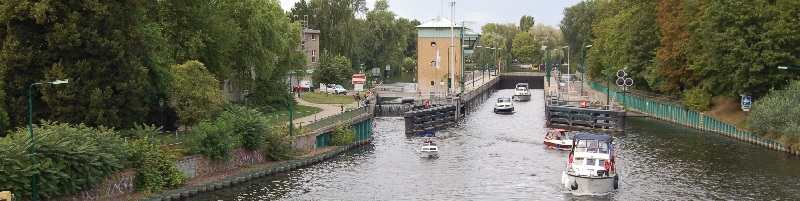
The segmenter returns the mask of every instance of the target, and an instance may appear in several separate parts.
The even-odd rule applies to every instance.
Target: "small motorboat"
[[[502,98],[498,98],[494,108],[494,112],[497,113],[513,113],[514,111],[514,106],[513,102],[510,98],[504,97],[500,97]]]
[[[426,131],[419,134],[423,141],[422,147],[418,151],[421,157],[425,158],[429,158],[438,157],[439,153],[439,151],[438,147],[434,141],[432,140],[436,137],[434,132],[432,131]]]
[[[531,98],[531,94],[529,90],[529,86],[528,83],[517,83],[515,90],[514,100],[523,101],[529,101]]]
[[[573,147],[568,160],[566,170],[562,172],[562,182],[567,191],[575,195],[603,195],[611,193],[618,188],[619,179],[614,161],[613,138],[610,136],[587,134],[578,134],[573,136]]]
[[[573,146],[572,137],[573,132],[565,129],[552,129],[548,130],[543,142],[545,146],[554,148],[562,150],[571,150]]]

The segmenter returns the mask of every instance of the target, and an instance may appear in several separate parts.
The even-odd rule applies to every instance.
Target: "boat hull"
[[[419,151],[420,155],[420,157],[427,158],[431,158],[438,157],[438,151]]]
[[[615,176],[599,177],[583,177],[562,172],[562,181],[564,186],[566,190],[574,195],[603,195],[611,193],[616,190],[615,185]]]
[[[529,101],[531,99],[531,95],[529,94],[522,94],[518,95],[515,95],[515,100],[524,101]]]
[[[572,148],[572,141],[570,140],[544,140],[544,144],[545,146],[554,148],[562,150],[571,150]]]

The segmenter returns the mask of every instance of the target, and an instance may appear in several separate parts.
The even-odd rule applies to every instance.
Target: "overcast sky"
[[[558,25],[563,17],[563,10],[582,1],[580,0],[455,0],[455,21],[459,22],[466,21],[474,22],[469,27],[477,31],[486,23],[513,23],[518,25],[520,18],[524,15],[528,15],[533,16],[537,24],[540,23],[558,28]],[[423,23],[435,18],[440,15],[447,18],[451,18],[451,9],[448,3],[454,0],[389,0],[390,5],[389,9],[400,17],[411,19],[416,19]],[[298,0],[279,0],[283,9],[289,11]],[[367,0],[367,5],[371,10],[376,0]]]

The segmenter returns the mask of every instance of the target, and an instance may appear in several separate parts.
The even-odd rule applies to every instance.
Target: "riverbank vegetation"
[[[603,0],[581,2],[565,10],[565,16],[561,23],[561,29],[574,57],[586,56],[585,73],[595,81],[616,80],[615,72],[624,69],[634,81],[634,89],[660,94],[682,100],[682,107],[704,113],[714,107],[711,102],[719,97],[736,98],[741,94],[752,96],[754,105],[761,101],[769,102],[768,94],[778,94],[792,82],[800,77],[800,71],[778,69],[779,66],[800,67],[800,24],[794,22],[800,17],[800,2],[788,0],[769,1],[765,0],[746,1],[706,0],[612,1]],[[785,142],[790,142],[793,135],[782,127],[768,125],[784,125],[780,122],[768,123],[762,118],[749,117],[748,123],[728,122],[732,125],[746,125],[748,130],[771,139],[786,138]],[[762,103],[760,107],[753,107],[751,115],[778,117],[785,116],[780,109],[769,107],[772,103]]]
[[[758,101],[753,103],[752,111],[747,118],[748,131],[754,134],[771,140],[775,140],[794,150],[800,150],[800,116],[796,115],[800,113],[800,105],[796,103],[800,98],[800,81],[793,81],[788,86],[780,90],[774,90]]]

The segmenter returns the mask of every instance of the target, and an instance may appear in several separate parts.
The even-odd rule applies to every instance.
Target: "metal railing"
[[[784,145],[774,140],[768,140],[756,135],[749,133],[734,126],[724,122],[700,112],[689,110],[677,105],[650,100],[633,95],[628,95],[624,93],[618,93],[614,90],[610,90],[611,96],[618,101],[622,100],[627,109],[636,111],[662,119],[674,122],[683,125],[703,130],[726,134],[732,137],[768,147],[774,147],[779,150],[783,150]],[[604,85],[593,82],[587,82],[589,86],[600,92],[605,92],[606,88]]]

